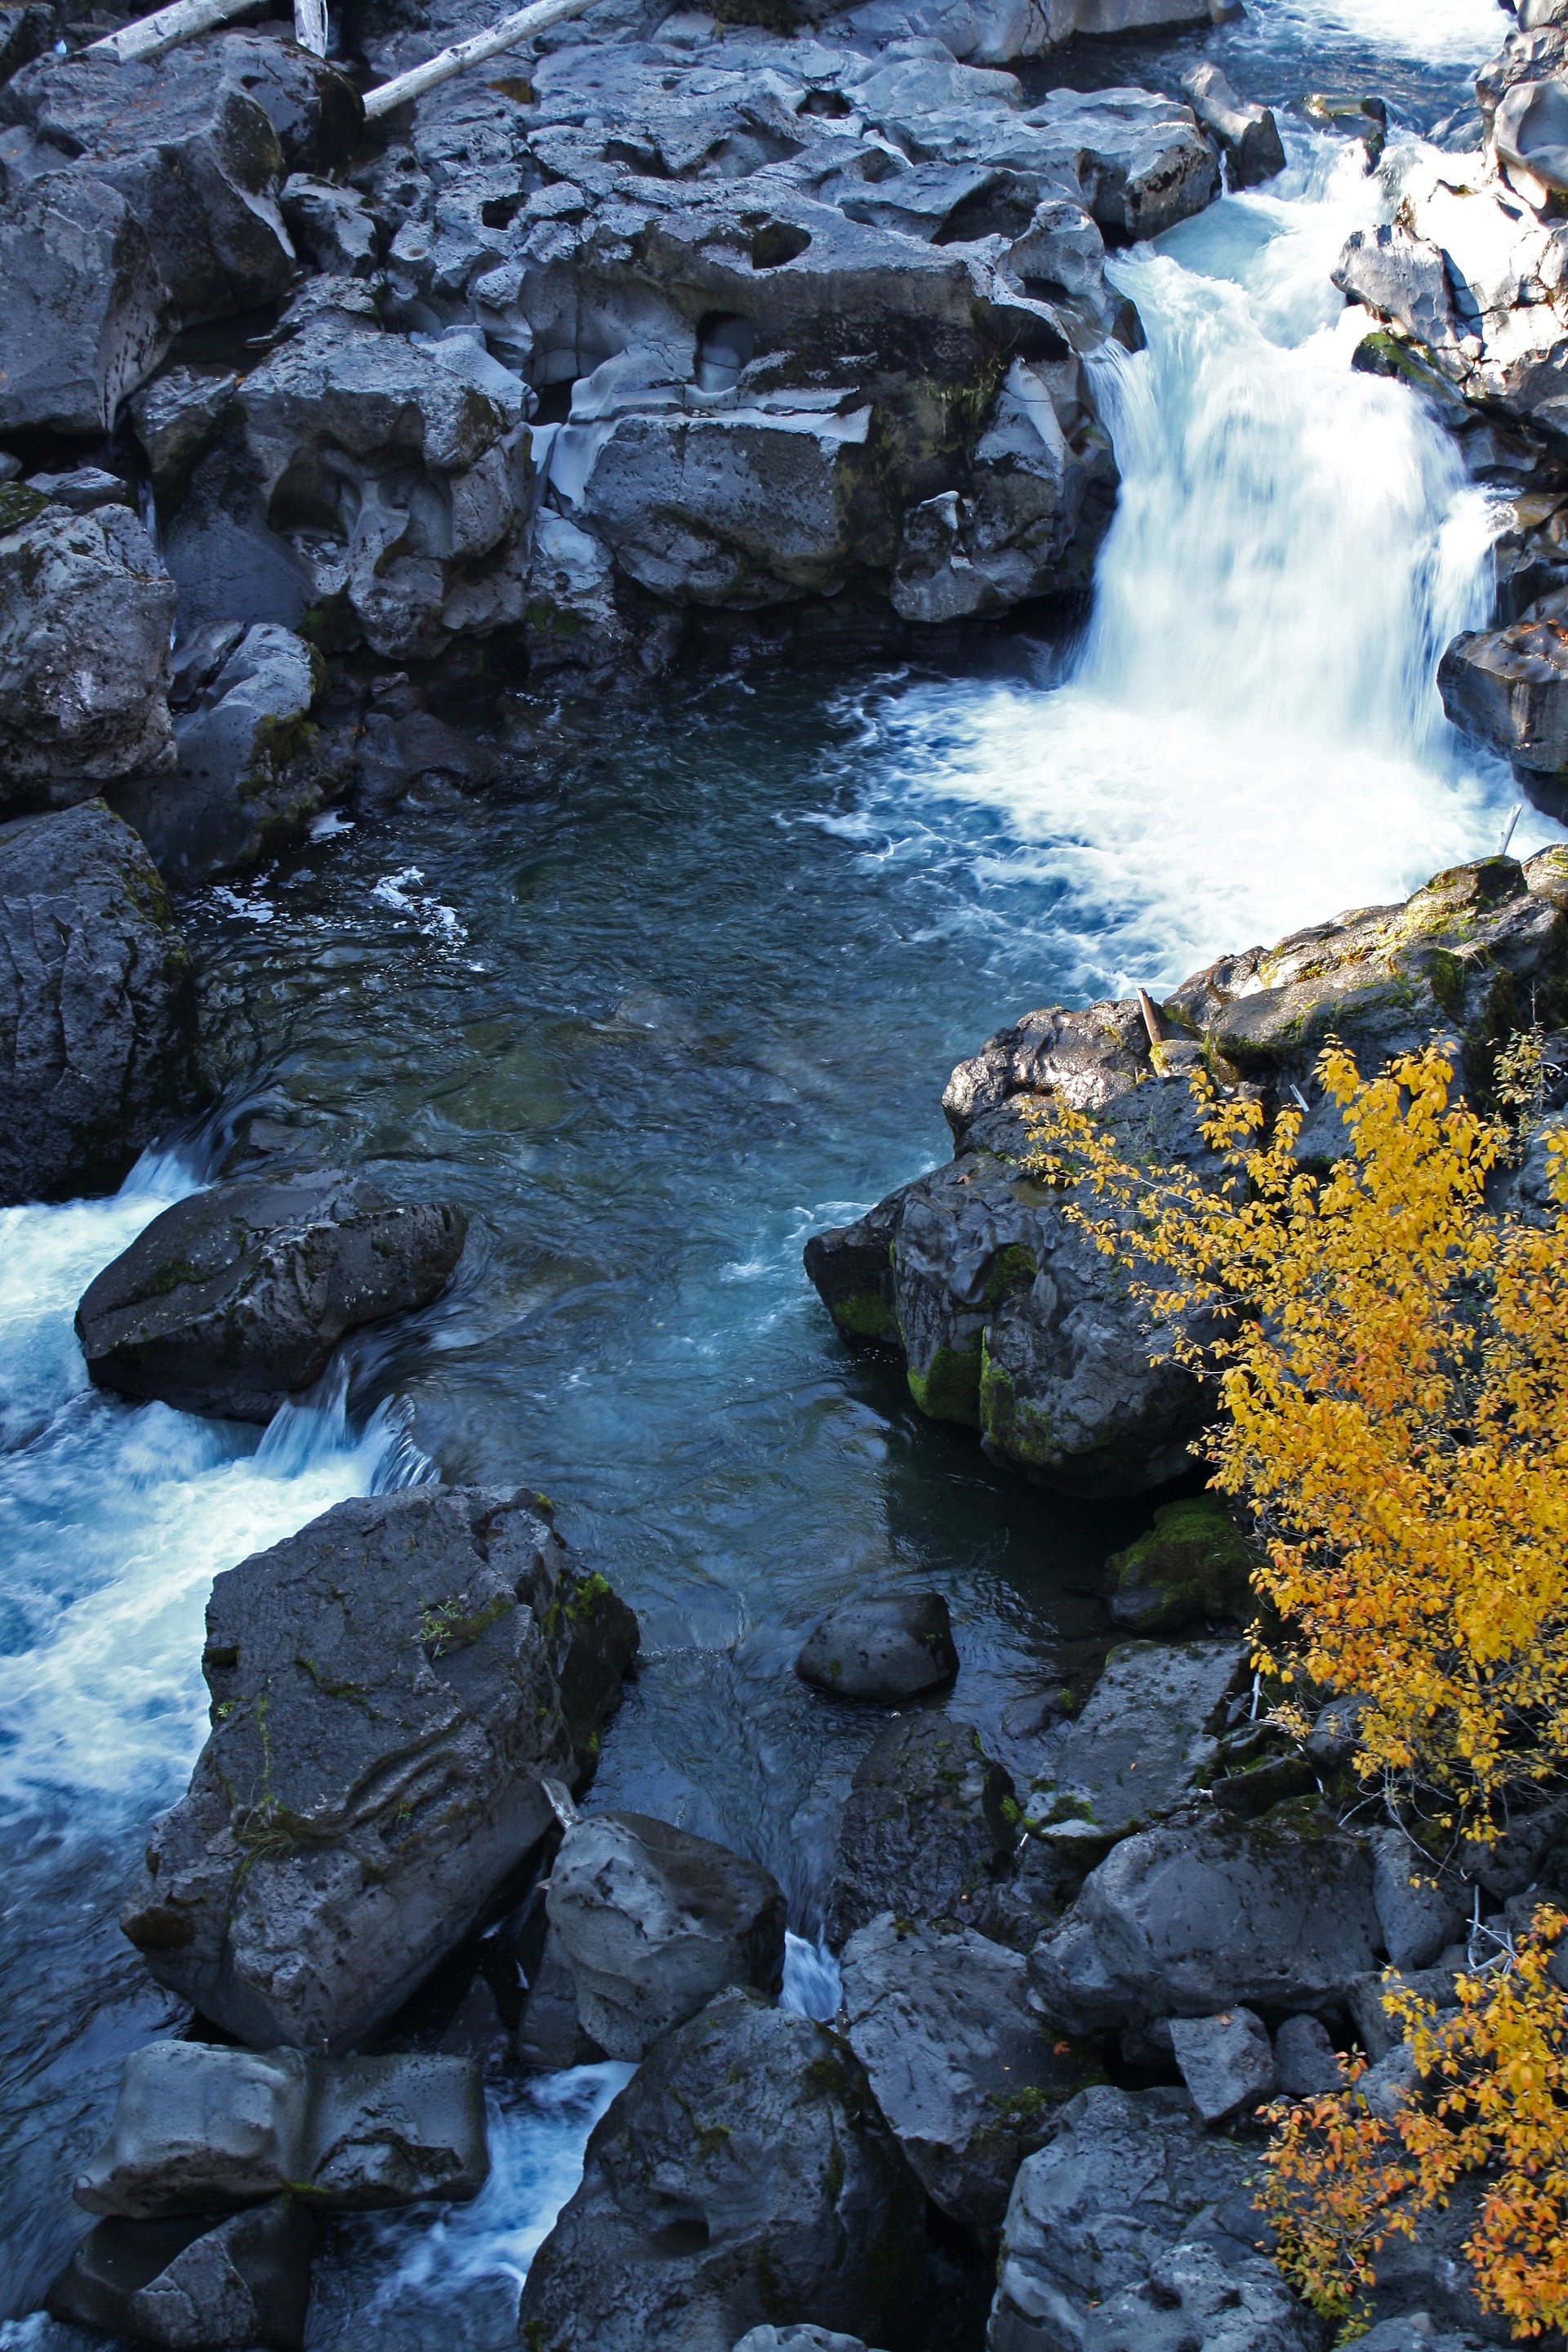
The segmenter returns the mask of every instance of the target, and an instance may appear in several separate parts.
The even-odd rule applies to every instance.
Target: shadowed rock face
[[[899,1718],[884,1727],[857,1770],[842,1818],[835,1879],[828,1896],[829,1934],[837,1942],[887,1909],[904,1918],[968,1924],[983,1916],[994,1880],[1010,1867],[1018,1836],[1005,1810],[1014,1790],[1006,1771],[985,1753],[973,1726],[944,1715],[921,1714]]]
[[[468,1929],[556,1817],[541,1780],[583,1781],[637,1643],[635,1619],[598,1577],[581,1578],[526,1491],[417,1489],[341,1504],[297,1536],[216,1579],[203,1666],[213,1696],[213,1728],[184,1799],[156,1822],[121,1924],[159,1979],[253,2044],[350,2047],[387,2018]]]
[[[212,1187],[165,1210],[89,1287],[78,1308],[77,1328],[94,1382],[136,1399],[156,1398],[186,1411],[266,1422],[286,1400],[321,1378],[338,1342],[353,1328],[428,1303],[443,1289],[462,1251],[468,1225],[463,1212],[448,1204],[397,1202],[361,1178],[332,1170],[283,1180],[247,1180]]]
[[[303,2337],[317,2227],[308,2212],[286,2198],[219,2221],[198,2215],[150,2222],[102,2221],[88,2235],[49,2292],[47,2305],[56,2318],[165,2347],[167,2352],[238,2352],[258,2344],[274,2352],[299,2352]]]
[[[652,2343],[679,2344],[683,2352],[726,2352],[773,2309],[875,2342],[903,2341],[904,2307],[918,2291],[923,2196],[877,2107],[861,2065],[847,2044],[825,2026],[733,1989],[658,2044],[598,2125],[589,2144],[583,2182],[533,2259],[520,2310],[521,2343],[558,2352],[641,2352]]]
[[[189,956],[162,883],[137,836],[98,801],[62,813],[0,826],[0,1202],[58,1198],[116,1187],[143,1148],[203,1099],[195,997]]]
[[[1270,1116],[1300,1091],[1308,1105],[1296,1148],[1306,1161],[1330,1162],[1349,1148],[1337,1108],[1312,1082],[1313,1063],[1331,1032],[1347,1042],[1366,1075],[1437,1035],[1451,1040],[1460,1083],[1485,1101],[1498,1046],[1536,1017],[1552,1029],[1568,1017],[1568,856],[1552,848],[1521,865],[1500,856],[1438,875],[1402,905],[1352,910],[1275,944],[1224,958],[1184,982],[1152,1014],[1164,1034],[1154,1045],[1137,999],[1031,1012],[954,1069],[942,1100],[955,1139],[953,1161],[895,1192],[854,1224],[817,1234],[805,1247],[806,1270],[846,1339],[902,1348],[912,1397],[925,1412],[977,1427],[993,1454],[1058,1491],[1095,1496],[1133,1494],[1182,1473],[1214,1400],[1175,1352],[1176,1328],[1159,1322],[1067,1212],[1075,1205],[1103,1220],[1106,1202],[1037,1181],[1028,1120],[1058,1102],[1094,1117],[1129,1158],[1219,1178],[1188,1090],[1196,1069],[1255,1090]]]

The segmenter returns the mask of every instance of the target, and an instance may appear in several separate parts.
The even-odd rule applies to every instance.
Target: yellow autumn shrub
[[[1452,1067],[1435,1047],[1363,1080],[1348,1050],[1331,1043],[1314,1074],[1347,1127],[1352,1150],[1325,1172],[1295,1158],[1301,1112],[1287,1108],[1266,1135],[1258,1100],[1195,1080],[1200,1120],[1221,1171],[1129,1165],[1104,1129],[1057,1102],[1031,1109],[1036,1174],[1076,1188],[1074,1207],[1103,1249],[1128,1264],[1154,1318],[1220,1334],[1180,1344],[1218,1383],[1225,1411],[1208,1442],[1217,1487],[1248,1503],[1265,1548],[1257,1580],[1285,1632],[1258,1645],[1258,1664],[1305,1695],[1360,1696],[1358,1767],[1442,1842],[1495,1836],[1521,1794],[1561,1773],[1568,1741],[1568,1134],[1549,1135],[1551,1217],[1543,1225],[1488,1211],[1485,1179],[1518,1146],[1518,1129],[1451,1098]]]
[[[1555,1944],[1568,1927],[1568,1916],[1542,1907],[1526,1934],[1489,1970],[1458,1977],[1457,2014],[1447,2015],[1395,1982],[1384,2000],[1410,2041],[1422,2093],[1384,2119],[1368,2110],[1349,2068],[1345,2091],[1268,2110],[1273,2126],[1259,2203],[1279,2235],[1279,2266],[1314,2308],[1341,2323],[1342,2341],[1357,2332],[1360,2309],[1373,2281],[1373,2258],[1392,2234],[1410,2235],[1421,2215],[1445,2203],[1461,2174],[1481,2175],[1479,2210],[1462,2244],[1479,2300],[1525,2338],[1568,2325],[1568,1998],[1550,1975]]]

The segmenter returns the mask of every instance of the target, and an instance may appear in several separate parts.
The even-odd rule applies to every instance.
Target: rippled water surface
[[[1100,1564],[1144,1514],[1063,1505],[993,1471],[966,1434],[920,1422],[892,1372],[842,1348],[803,1278],[801,1244],[946,1153],[938,1096],[951,1063],[1028,1005],[1170,982],[1216,953],[1408,888],[1442,865],[1494,847],[1513,794],[1446,729],[1430,679],[1442,643],[1485,614],[1490,507],[1410,394],[1349,370],[1355,333],[1327,278],[1344,236],[1385,201],[1350,148],[1288,118],[1289,173],[1115,264],[1146,321],[1148,352],[1100,367],[1125,486],[1080,643],[977,642],[972,674],[805,677],[758,667],[535,717],[501,786],[336,823],[268,873],[190,906],[222,1108],[110,1202],[0,1213],[0,2313],[29,2308],[78,2228],[64,2194],[129,2047],[172,2019],[113,1927],[114,1897],[146,1818],[179,1792],[201,1734],[200,1620],[211,1573],[346,1496],[421,1476],[537,1484],[555,1499],[566,1538],[638,1606],[646,1662],[605,1747],[595,1801],[632,1801],[754,1853],[791,1893],[793,1997],[830,2007],[831,1978],[809,1949],[837,1802],[869,1727],[810,1698],[788,1667],[812,1614],[847,1590],[935,1583],[951,1595],[964,1665],[956,1701],[1005,1752],[1028,1698],[1102,1633]],[[162,1204],[225,1167],[300,1157],[365,1164],[469,1207],[473,1232],[455,1288],[416,1324],[362,1343],[321,1397],[257,1434],[89,1392],[69,1327],[79,1290]],[[318,2340],[505,2343],[520,2277],[620,2075],[602,2068],[506,2095],[496,2110],[497,2175],[469,2214],[349,2232],[321,2273]],[[1078,77],[1170,79],[1198,47],[1224,57],[1242,89],[1293,105],[1308,87],[1387,89],[1405,138],[1452,119],[1505,20],[1481,0],[1261,0],[1247,23],[1210,40],[1082,54]],[[1527,817],[1521,846],[1556,831]]]

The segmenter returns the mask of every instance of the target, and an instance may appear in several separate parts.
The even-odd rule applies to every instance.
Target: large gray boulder
[[[968,1929],[924,1929],[885,1913],[852,1936],[842,1955],[844,2032],[868,2073],[878,2104],[934,2203],[984,2242],[995,2243],[1018,2163],[1047,2136],[1063,2104],[1101,2073],[1095,2053],[1047,2023],[1030,2000],[1026,1962],[1021,1954]]]
[[[1401,905],[1363,909],[1222,960],[1188,978],[1152,1012],[1156,1041],[1138,999],[1031,1012],[953,1070],[942,1101],[955,1139],[953,1161],[901,1188],[854,1223],[815,1235],[805,1251],[807,1273],[847,1340],[902,1349],[911,1396],[925,1413],[978,1428],[991,1454],[1059,1492],[1103,1496],[1139,1493],[1190,1468],[1190,1445],[1217,1402],[1178,1355],[1183,1328],[1157,1319],[1067,1212],[1075,1205],[1103,1220],[1105,1200],[1038,1183],[1030,1118],[1048,1118],[1053,1099],[1090,1114],[1126,1157],[1182,1167],[1203,1181],[1220,1173],[1195,1119],[1187,1081],[1200,1065],[1257,1087],[1269,1113],[1302,1096],[1310,1105],[1297,1144],[1304,1160],[1333,1160],[1350,1147],[1338,1110],[1314,1084],[1313,1064],[1331,1033],[1345,1038],[1367,1070],[1439,1034],[1453,1039],[1460,1083],[1484,1099],[1497,1022],[1517,1028],[1531,996],[1568,977],[1568,856],[1553,847],[1526,864],[1493,857],[1439,874]],[[1215,1336],[1205,1325],[1187,1321],[1188,1339]],[[1136,1231],[1127,1228],[1128,1258],[1138,1266]]]
[[[172,766],[175,756],[166,695],[175,592],[138,519],[118,504],[79,514],[19,485],[0,485],[0,815],[79,802],[142,768]]]
[[[1122,2288],[1088,2316],[1082,2352],[1321,2352],[1329,2336],[1328,2326],[1298,2299],[1276,2268],[1266,2260],[1226,2258],[1211,2242],[1182,2242],[1152,2265],[1147,2281]]]
[[[876,1596],[847,1601],[816,1626],[796,1656],[795,1672],[813,1687],[844,1700],[899,1702],[952,1683],[960,1667],[947,1602],[940,1593]]]
[[[1166,1825],[1126,1838],[1091,1872],[1070,1914],[1032,1956],[1033,1980],[1047,2012],[1074,2031],[1097,2033],[1175,2015],[1198,2018],[1239,2004],[1268,2009],[1338,2008],[1352,1980],[1371,1968],[1382,1937],[1373,1900],[1370,1856],[1357,1841],[1315,1822],[1298,1827],[1268,1819],[1242,1825],[1208,1822]]]
[[[1446,1873],[1398,1830],[1391,1828],[1374,1832],[1370,1842],[1373,1854],[1373,1896],[1389,1963],[1396,1970],[1423,1969],[1433,1964],[1444,1950],[1462,1938],[1469,1920],[1472,1891],[1456,1873]]]
[[[985,1917],[995,1882],[1010,1869],[1019,1835],[1006,1811],[1014,1791],[1006,1771],[986,1754],[973,1726],[944,1715],[905,1715],[885,1726],[857,1769],[841,1820],[835,1875],[827,1901],[828,1934],[838,1942],[886,1910],[904,1918],[966,1925]]]
[[[1462,633],[1449,643],[1439,663],[1438,684],[1446,713],[1453,723],[1529,773],[1556,777],[1568,774],[1568,631],[1563,619],[1568,598],[1561,593],[1548,596],[1502,629]]]
[[[522,2341],[563,2352],[644,2352],[651,2343],[679,2344],[682,2352],[725,2352],[773,2312],[878,2342],[900,2341],[919,2285],[923,2196],[877,2107],[858,2060],[829,2029],[735,1988],[658,2044],[596,2126],[587,2148],[583,2181],[531,2263],[519,2315]]]
[[[93,1381],[136,1400],[157,1398],[182,1410],[263,1422],[321,1377],[340,1340],[354,1328],[429,1303],[444,1288],[463,1250],[468,1221],[453,1204],[398,1202],[363,1178],[337,1170],[276,1179],[241,1179],[185,1198],[163,1213],[90,1283],[77,1309],[76,1328]]]
[[[557,1816],[542,1781],[582,1782],[637,1644],[636,1620],[599,1577],[581,1578],[526,1490],[422,1488],[342,1503],[296,1536],[216,1578],[209,1604],[204,1669],[213,1698],[213,1727],[184,1800],[156,1822],[121,1923],[158,1979],[247,2042],[314,2050],[351,2047],[384,2021],[464,1935]]]
[[[352,767],[350,751],[312,722],[312,708],[323,676],[321,659],[300,636],[274,623],[225,632],[230,646],[207,678],[189,681],[191,699],[174,718],[178,763],[174,774],[136,781],[115,791],[115,804],[142,835],[167,881],[184,886],[248,867],[284,844],[346,787]]]
[[[181,2352],[242,2352],[259,2344],[272,2352],[301,2352],[317,2230],[309,2211],[287,2197],[213,2223],[205,2215],[156,2221],[103,2221],[89,2231],[47,2294],[47,2308],[56,2318]]]
[[[120,401],[151,373],[167,348],[166,294],[146,231],[117,189],[69,172],[47,173],[18,190],[0,207],[0,276],[7,289],[0,321],[0,432],[38,431],[89,437],[110,432]]]
[[[146,1146],[203,1100],[205,1088],[199,1064],[197,1009],[190,957],[162,883],[137,836],[98,801],[60,813],[0,825],[0,1202],[55,1198],[114,1189]]]
[[[1226,160],[1232,186],[1238,188],[1258,184],[1284,170],[1286,157],[1273,113],[1266,107],[1239,100],[1220,68],[1206,60],[1183,75],[1182,90],[1201,124],[1215,140]]]
[[[75,2184],[76,2200],[89,2212],[144,2221],[290,2195],[316,2210],[363,2210],[473,2198],[483,2187],[489,2167],[480,2066],[467,2057],[410,2053],[325,2062],[289,2049],[263,2053],[198,2042],[158,2042],[128,2059],[110,2133]]]
[[[988,2352],[1108,2352],[1117,2339],[1089,2333],[1095,2314],[1120,2290],[1141,2285],[1183,2241],[1218,2218],[1251,2231],[1248,2176],[1255,2160],[1243,2146],[1199,2127],[1182,2091],[1159,2089],[1136,2095],[1102,2085],[1086,2090],[1063,2110],[1058,2129],[1045,2147],[1026,2159],[1016,2175],[1006,2215],[987,2343]]]
[[[782,1986],[786,1913],[784,1893],[767,1871],[721,1845],[637,1812],[616,1811],[592,1815],[570,1827],[552,1870],[547,1905],[552,1937],[572,1973],[582,2027],[610,2058],[638,2061],[663,2034],[691,2018],[727,1985],[742,1985],[775,1994]]]
[[[1075,1816],[1114,1836],[1189,1801],[1196,1787],[1210,1775],[1220,1752],[1217,1738],[1226,1702],[1247,1666],[1246,1645],[1232,1641],[1183,1644],[1130,1643],[1112,1651],[1082,1711],[1049,1735],[1032,1780],[1031,1811]]]

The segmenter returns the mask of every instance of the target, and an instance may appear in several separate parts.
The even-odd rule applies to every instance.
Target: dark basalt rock
[[[138,519],[118,504],[79,514],[24,486],[0,486],[0,816],[81,802],[141,769],[169,769],[175,756],[166,696],[175,592]]]
[[[189,955],[161,881],[137,836],[98,801],[62,813],[0,826],[0,1202],[57,1198],[114,1188],[149,1142],[203,1099],[195,996]]]
[[[848,1700],[899,1701],[952,1683],[961,1662],[952,1638],[948,1603],[939,1592],[868,1598],[845,1603],[817,1627],[797,1654],[795,1668],[804,1681],[828,1695]]]
[[[973,1726],[943,1715],[920,1713],[887,1724],[857,1769],[842,1818],[835,1879],[828,1899],[829,1935],[837,1943],[882,1912],[923,1921],[947,1920],[965,1926],[984,1917],[995,1880],[1010,1868],[1018,1834],[1004,1810],[1015,1793],[1007,1772],[984,1753]]]
[[[1214,1496],[1203,1496],[1163,1506],[1154,1513],[1152,1528],[1107,1561],[1110,1613],[1118,1625],[1144,1637],[1177,1632],[1197,1621],[1247,1618],[1253,1605],[1250,1579],[1257,1556],[1230,1517]]]
[[[168,2348],[166,2352],[238,2352],[258,2344],[272,2352],[301,2352],[317,2230],[309,2213],[286,2197],[271,2203],[215,2222],[207,2216],[146,2221],[107,2220],[90,2231],[49,2291],[47,2308],[58,2319]]]
[[[354,1328],[426,1304],[440,1293],[461,1255],[468,1223],[462,1211],[449,1204],[398,1202],[362,1178],[329,1170],[279,1180],[248,1179],[216,1186],[164,1210],[89,1286],[77,1310],[77,1329],[93,1381],[136,1400],[159,1399],[183,1410],[262,1422],[321,1376],[339,1340]]]
[[[775,1994],[782,1986],[786,1915],[784,1893],[767,1870],[724,1847],[644,1814],[620,1811],[592,1815],[570,1827],[552,1869],[548,1905],[551,1937],[572,1972],[581,2028],[611,2058],[638,2060],[663,2033],[689,2020],[723,1988],[736,1983]]]
[[[146,230],[121,193],[100,181],[62,169],[46,173],[10,195],[0,210],[0,278],[7,289],[0,321],[0,429],[89,436],[111,431],[119,401],[152,373],[168,344],[167,294]]]
[[[906,2314],[919,2294],[923,2196],[879,2111],[861,2065],[845,2042],[825,2026],[732,1989],[658,2044],[597,2126],[588,2146],[583,2182],[535,2256],[521,2294],[521,2344],[551,2352],[644,2352],[650,2344],[679,2345],[682,2352],[725,2352],[773,2311],[879,2342],[903,2341]]]
[[[152,1826],[145,1866],[121,1920],[156,1977],[244,2040],[316,2050],[354,2045],[391,2015],[467,1933],[557,1816],[542,1781],[584,1782],[637,1643],[636,1619],[599,1577],[582,1578],[527,1491],[422,1488],[340,1504],[295,1537],[218,1576],[208,1609],[204,1669],[213,1698],[213,1727],[184,1800]]]

